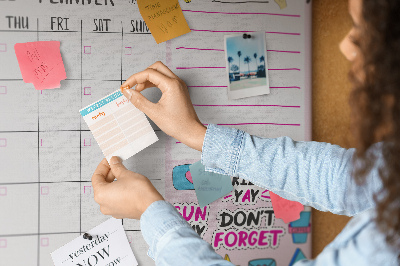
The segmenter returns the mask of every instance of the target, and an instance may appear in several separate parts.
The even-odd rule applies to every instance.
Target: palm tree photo
[[[257,53],[253,53],[255,54],[253,55],[255,59],[256,69],[255,67],[256,71],[255,69],[256,73],[258,69],[257,60]]]
[[[248,66],[248,77],[250,77],[250,72],[249,65],[251,61],[251,58],[248,56],[247,55],[244,59],[244,61]]]
[[[239,59],[239,77],[240,75],[240,58],[242,54],[241,51],[239,51],[237,52]]]
[[[228,57],[229,69],[231,69],[231,62],[235,61],[234,60],[231,56]]]

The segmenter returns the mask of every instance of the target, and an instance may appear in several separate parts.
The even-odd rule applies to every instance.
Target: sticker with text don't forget
[[[157,44],[174,38],[190,32],[191,31],[187,23],[180,6],[178,0],[137,0],[138,7],[141,14],[145,22],[157,43]]]
[[[133,253],[122,225],[121,220],[111,218],[86,233],[92,237],[85,239],[82,235],[66,244],[62,247],[51,253],[52,258],[55,266],[69,266],[90,265],[103,266],[110,265],[133,266],[138,265],[137,261]]]
[[[36,90],[60,88],[60,81],[67,79],[63,61],[60,52],[60,41],[37,41],[39,42],[16,43],[14,46],[15,52],[23,79],[24,83],[33,83]]]

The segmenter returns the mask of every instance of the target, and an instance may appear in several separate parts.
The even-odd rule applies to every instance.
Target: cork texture
[[[348,79],[348,72],[350,68],[350,64],[341,53],[339,49],[339,44],[350,29],[352,24],[350,16],[348,12],[348,0],[315,0],[313,2],[312,19],[313,71],[313,94],[312,109],[313,115],[312,119],[313,125],[312,132],[314,141],[326,142],[339,145],[343,147],[349,148],[353,146],[349,134],[350,116],[349,95],[351,91],[351,85]],[[312,252],[314,258],[337,236],[349,220],[349,217],[332,214],[313,210],[313,216],[312,220],[313,228],[312,243],[313,247]]]

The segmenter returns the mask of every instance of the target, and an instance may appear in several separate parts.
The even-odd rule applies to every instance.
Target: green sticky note
[[[205,171],[205,167],[199,161],[189,166],[189,167],[198,201],[201,208],[231,192],[233,188],[230,177],[228,176]]]

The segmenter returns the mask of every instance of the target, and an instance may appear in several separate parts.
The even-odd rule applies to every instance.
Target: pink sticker
[[[272,205],[274,212],[276,218],[280,218],[281,219],[286,223],[287,223],[298,220],[300,217],[300,212],[304,210],[304,206],[301,203],[293,201],[290,201],[283,198],[270,191],[269,190]]]
[[[7,248],[7,240],[5,239],[0,239],[0,248]]]
[[[189,182],[193,184],[192,176],[189,170],[188,173],[187,171],[185,175],[186,177],[186,178]]]
[[[56,41],[38,41],[40,42],[17,43],[14,47],[23,79],[25,83],[33,83],[36,90],[51,89],[58,88],[61,86],[60,81],[67,78],[63,62],[60,51],[60,42]]]

